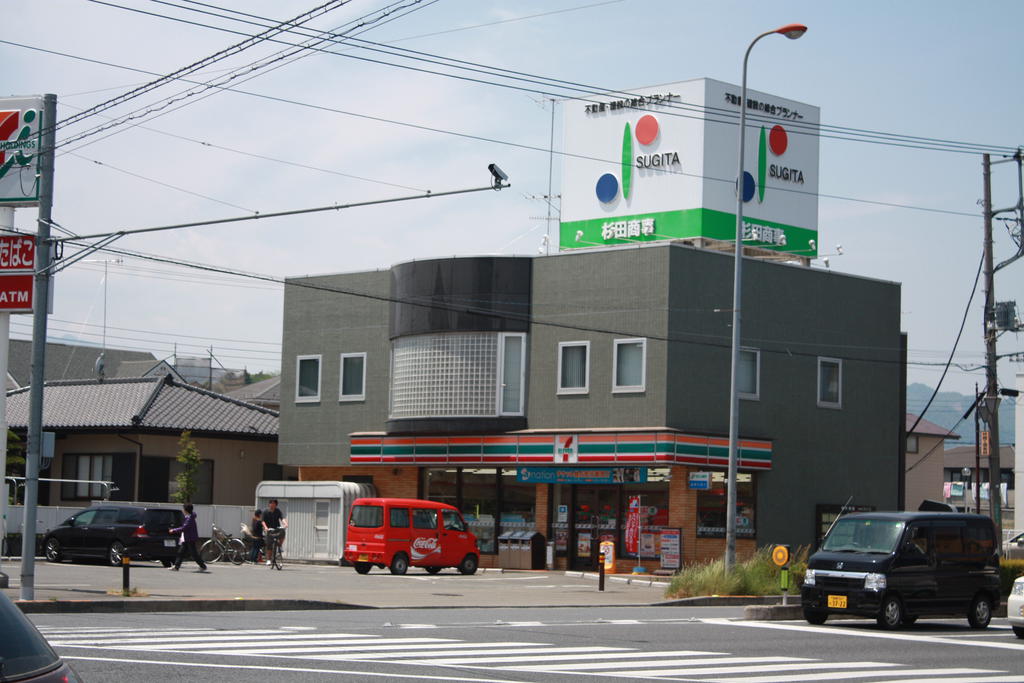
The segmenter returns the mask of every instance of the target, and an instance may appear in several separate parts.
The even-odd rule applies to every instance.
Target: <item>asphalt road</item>
[[[548,682],[600,677],[611,682],[643,680],[778,683],[793,681],[883,681],[894,683],[1024,682],[1024,642],[1014,637],[1005,620],[997,619],[987,631],[971,631],[964,620],[926,620],[896,633],[882,632],[869,621],[849,620],[817,627],[801,622],[736,622],[737,608],[609,607],[536,609],[507,607],[499,609],[392,609],[315,612],[276,612],[98,615],[35,615],[31,617],[69,663],[89,682],[137,680],[184,681],[272,680],[287,683],[303,681],[442,681],[479,683]]]

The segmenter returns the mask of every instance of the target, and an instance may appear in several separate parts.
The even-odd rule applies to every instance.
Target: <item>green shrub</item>
[[[777,595],[781,593],[780,582],[780,570],[771,559],[771,547],[763,547],[748,559],[736,563],[732,572],[727,575],[722,558],[705,563],[689,566],[674,575],[666,591],[666,597],[673,598],[715,595]],[[797,593],[805,572],[808,548],[800,547],[794,552],[790,562],[790,593]]]
[[[1005,559],[1000,561],[1001,592],[1004,597],[1009,595],[1012,585],[1015,579],[1020,576],[1024,576],[1024,560],[1016,559]]]

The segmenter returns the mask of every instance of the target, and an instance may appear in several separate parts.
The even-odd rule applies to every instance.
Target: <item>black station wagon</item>
[[[44,541],[44,552],[48,561],[59,562],[64,559],[87,558],[103,559],[113,566],[121,565],[123,555],[140,560],[157,560],[169,567],[177,552],[177,536],[170,533],[169,529],[180,526],[184,519],[180,509],[119,505],[104,505],[89,508],[75,514],[47,532]]]

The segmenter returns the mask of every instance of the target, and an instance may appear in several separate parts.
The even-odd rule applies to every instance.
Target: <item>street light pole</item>
[[[738,421],[739,417],[738,374],[740,343],[743,218],[743,206],[747,193],[747,185],[744,168],[748,59],[753,47],[760,39],[773,34],[780,34],[792,39],[800,38],[808,29],[805,25],[791,24],[761,34],[754,39],[747,48],[743,61],[740,108],[738,167],[736,190],[737,201],[733,298],[729,432],[729,456],[727,482],[726,521],[726,550],[724,562],[726,571],[732,571],[736,557],[736,490],[738,461]],[[753,194],[753,182],[751,178],[751,197]]]

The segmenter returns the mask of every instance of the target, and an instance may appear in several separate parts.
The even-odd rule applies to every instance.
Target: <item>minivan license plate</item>
[[[164,543],[163,541],[165,547],[173,548],[176,544],[174,540],[164,540]]]
[[[828,608],[847,609],[847,596],[837,595],[827,595],[827,604]]]

